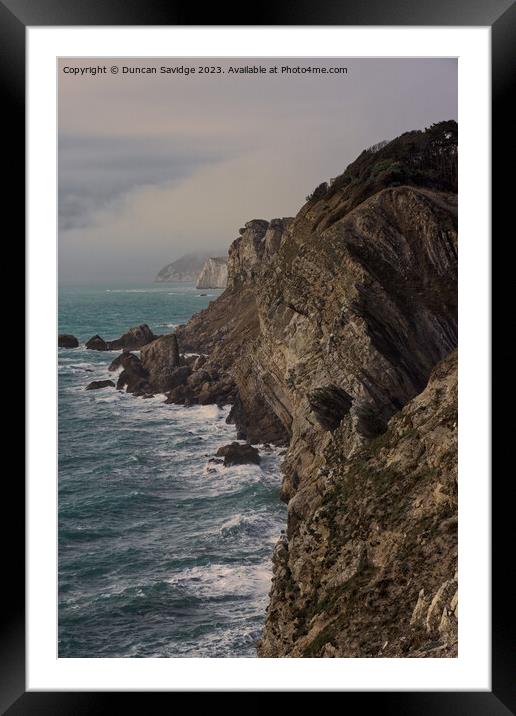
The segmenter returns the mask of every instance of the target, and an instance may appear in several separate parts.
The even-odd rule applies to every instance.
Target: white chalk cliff
[[[209,257],[206,261],[198,278],[196,286],[199,289],[226,288],[228,272],[227,269],[227,261],[225,257]]]

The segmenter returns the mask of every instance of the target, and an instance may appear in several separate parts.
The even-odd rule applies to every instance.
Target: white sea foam
[[[207,405],[203,406],[195,406],[193,413],[194,417],[203,420],[210,420],[219,417],[221,412],[218,406],[214,405]]]
[[[259,594],[267,594],[267,589],[272,577],[271,563],[267,561],[256,565],[239,565],[213,564],[205,566],[196,566],[185,569],[179,574],[164,580],[169,584],[183,589],[194,594],[199,597],[253,597]]]
[[[117,392],[111,392],[115,389],[111,388],[99,389],[99,393],[95,395],[96,402],[101,403],[111,403],[118,402],[120,399],[118,390]],[[102,395],[98,394],[102,391]],[[110,393],[106,394],[108,390]]]
[[[233,626],[220,629],[203,635],[192,642],[185,641],[173,644],[172,649],[168,650],[167,656],[203,657],[210,656],[221,658],[233,658],[236,650],[245,647],[248,652],[246,656],[256,657],[255,645],[261,634],[261,629],[257,629],[253,624],[245,625],[239,621]],[[152,656],[162,656],[162,653],[158,652]]]
[[[242,514],[237,514],[222,524],[220,528],[220,532],[223,533],[231,531],[237,528],[241,527],[244,521]]]
[[[92,363],[82,362],[84,363],[77,363],[61,362],[58,366],[58,371],[65,373],[79,373],[92,372],[98,369],[99,366]]]

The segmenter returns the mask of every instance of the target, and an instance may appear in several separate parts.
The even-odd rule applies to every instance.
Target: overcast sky
[[[340,173],[364,148],[408,130],[422,128],[440,120],[457,119],[457,62],[453,59],[411,59],[237,60],[203,59],[59,60],[59,268],[61,284],[151,282],[161,266],[194,250],[219,252],[221,247],[227,248],[247,220],[295,215],[315,185]],[[347,66],[348,74],[228,74],[228,66],[263,65]],[[225,74],[111,74],[111,65],[125,66],[223,65]],[[106,64],[107,75],[65,75],[63,67],[86,67]]]

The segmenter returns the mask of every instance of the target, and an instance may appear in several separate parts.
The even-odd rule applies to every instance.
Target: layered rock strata
[[[386,432],[355,451],[350,417],[345,418],[329,439],[321,456],[320,466],[305,480],[289,503],[288,535],[278,543],[273,556],[274,576],[266,628],[259,645],[260,657],[353,657],[456,656],[457,648],[458,591],[457,586],[457,357],[455,351],[435,367],[426,389],[389,420]]]

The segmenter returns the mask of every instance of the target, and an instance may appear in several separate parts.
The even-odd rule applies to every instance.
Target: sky
[[[220,254],[238,235],[238,228],[251,219],[294,216],[315,186],[343,172],[362,150],[382,140],[447,119],[457,119],[457,61],[453,59],[312,59],[260,58],[62,59],[58,67],[58,157],[59,279],[61,285],[151,283],[161,267],[187,253],[198,251]],[[159,67],[221,66],[221,73],[160,73]],[[281,67],[347,67],[347,73],[281,73]],[[264,66],[266,73],[229,73],[229,67]],[[122,68],[157,68],[157,72],[136,74],[123,72]],[[106,67],[106,72],[91,74],[87,68]],[[119,68],[117,75],[111,72],[112,65]]]

